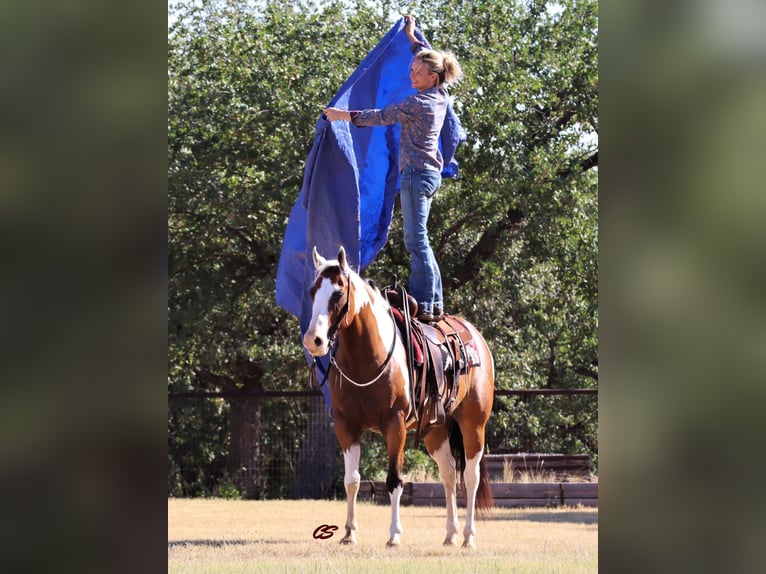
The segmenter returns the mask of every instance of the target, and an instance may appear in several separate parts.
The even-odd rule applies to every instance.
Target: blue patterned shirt
[[[439,149],[439,139],[449,102],[448,92],[442,87],[435,87],[410,96],[400,102],[388,105],[382,109],[370,109],[351,112],[351,121],[357,127],[401,124],[401,133],[398,165],[400,172],[407,168],[418,170],[434,170],[441,173],[443,166],[443,159]],[[417,53],[423,47],[418,44],[413,45],[413,52]]]

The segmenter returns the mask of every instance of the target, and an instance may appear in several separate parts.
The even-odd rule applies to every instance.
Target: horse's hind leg
[[[457,516],[456,469],[456,463],[451,451],[446,427],[431,428],[424,438],[427,449],[430,455],[438,464],[440,479],[444,486],[447,516],[446,523],[446,536],[443,544],[447,546],[457,546],[457,535],[459,528],[459,524]]]
[[[400,502],[403,489],[403,484],[401,473],[404,457],[404,449],[406,437],[406,428],[402,414],[390,423],[385,435],[389,462],[386,483],[391,502],[391,513],[390,536],[386,547],[400,546],[400,537],[402,530],[400,518]]]
[[[465,467],[463,475],[466,492],[466,521],[464,529],[463,548],[476,548],[475,539],[476,533],[475,520],[477,493],[480,481],[480,463],[483,455],[484,439],[484,428],[475,428],[472,424],[470,429],[462,430],[465,453]]]

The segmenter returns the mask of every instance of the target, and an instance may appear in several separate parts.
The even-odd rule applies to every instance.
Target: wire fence
[[[168,495],[178,497],[213,496],[258,498],[341,498],[345,496],[343,488],[343,462],[324,397],[316,390],[285,392],[273,391],[228,393],[223,392],[168,393]],[[509,444],[532,452],[536,442],[519,443],[519,435],[506,425],[494,423],[493,419],[504,420],[510,412],[547,409],[586,411],[591,418],[597,417],[597,389],[531,389],[527,390],[497,390],[486,438],[488,453],[511,452]],[[366,433],[363,446],[363,457],[382,456],[382,438]],[[408,441],[408,452],[413,449]]]

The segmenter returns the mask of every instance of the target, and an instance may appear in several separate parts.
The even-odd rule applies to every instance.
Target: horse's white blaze
[[[339,288],[328,279],[323,279],[314,296],[311,321],[307,330],[304,336],[303,343],[309,353],[315,356],[323,356],[328,352],[329,348],[328,334],[329,326],[329,314],[328,310],[330,297]],[[321,341],[319,345],[315,344],[317,339]]]
[[[436,451],[430,453],[432,457],[437,463],[439,469],[440,479],[444,486],[447,516],[446,521],[446,528],[447,532],[444,544],[456,544],[456,536],[459,529],[459,524],[457,516],[456,469],[456,462],[451,452],[449,444],[449,440],[445,440]]]

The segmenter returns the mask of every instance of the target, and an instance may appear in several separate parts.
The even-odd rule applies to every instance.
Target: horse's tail
[[[480,476],[479,485],[477,491],[477,495],[476,506],[479,511],[485,511],[494,508],[494,501],[491,489],[486,463],[483,455],[480,464]]]
[[[460,482],[463,482],[466,462],[465,448],[463,441],[463,436],[459,426],[452,418],[448,418],[447,425],[447,429],[451,453],[456,462],[456,468]],[[476,497],[476,508],[480,511],[488,510],[494,507],[494,503],[485,460],[482,455],[479,466],[480,474]]]

